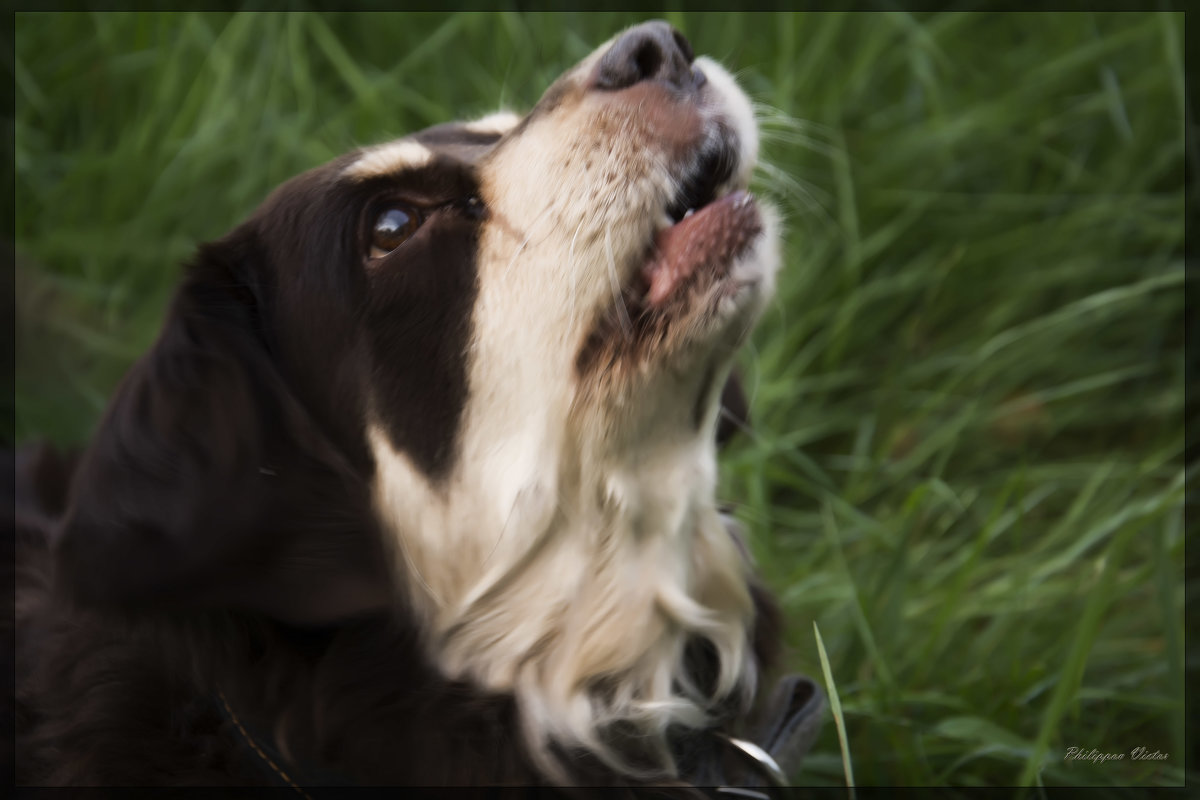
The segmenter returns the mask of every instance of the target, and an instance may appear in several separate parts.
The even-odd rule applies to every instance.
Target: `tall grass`
[[[725,455],[722,490],[748,525],[759,561],[789,615],[791,666],[821,675],[812,623],[819,623],[840,699],[857,785],[1173,785],[1183,781],[1183,119],[1183,22],[1181,14],[894,14],[666,14],[696,46],[730,65],[759,104],[765,161],[756,188],[779,204],[788,222],[787,260],[777,298],[747,353],[743,370],[753,395],[754,430]],[[223,234],[281,180],[352,147],[497,107],[526,108],[561,70],[635,17],[606,14],[405,15],[21,14],[15,32],[17,228],[17,439],[84,440],[121,372],[153,339],[179,268],[197,242]],[[798,779],[811,784],[846,784],[835,726],[829,723]],[[1126,754],[1104,764],[1064,758],[1069,747]],[[1133,760],[1135,746],[1168,754],[1166,761]]]

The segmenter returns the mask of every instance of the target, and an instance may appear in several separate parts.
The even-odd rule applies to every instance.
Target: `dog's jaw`
[[[684,124],[636,113],[625,98],[582,91],[606,44],[552,88],[553,109],[536,109],[481,165],[481,192],[491,216],[478,241],[478,292],[467,355],[469,393],[453,468],[446,478],[431,482],[376,424],[368,434],[377,465],[375,502],[393,540],[407,598],[423,617],[428,652],[445,673],[517,695],[529,748],[549,773],[556,774],[546,743],[584,747],[609,762],[620,758],[600,742],[601,729],[612,721],[632,724],[670,771],[664,731],[673,724],[702,728],[718,701],[752,695],[757,674],[746,638],[752,612],[745,560],[720,521],[715,504],[716,462],[712,435],[720,392],[734,355],[769,295],[778,261],[774,217],[764,209],[760,227],[727,265],[723,279],[678,307],[667,334],[615,355],[599,367],[581,368],[581,353],[645,261],[684,170],[717,131],[733,132],[738,161],[718,195],[746,185],[757,152],[757,135],[749,103],[728,74],[712,61],[697,60],[709,83],[702,101],[676,109]],[[692,637],[708,640],[720,664],[716,686],[695,687],[684,666],[684,649]],[[652,87],[637,102],[657,101]]]
[[[544,413],[546,399],[569,409],[583,440],[629,455],[645,441],[710,430],[720,388],[734,356],[770,296],[778,263],[778,226],[772,208],[754,206],[755,230],[718,270],[725,273],[713,282],[693,281],[657,309],[639,308],[639,281],[671,222],[666,216],[686,175],[719,144],[731,149],[729,175],[714,191],[718,197],[746,187],[757,157],[758,133],[749,101],[723,67],[703,57],[694,62],[708,79],[698,99],[683,102],[653,85],[626,89],[633,96],[583,91],[589,74],[609,43],[557,82],[516,133],[503,141],[484,166],[482,191],[495,219],[485,230],[480,248],[480,300],[472,346],[473,386],[487,386],[491,404],[524,418]],[[668,111],[652,113],[656,103]],[[576,380],[564,380],[573,368]]]

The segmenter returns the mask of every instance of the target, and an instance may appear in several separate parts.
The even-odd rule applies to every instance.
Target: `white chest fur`
[[[550,441],[514,436],[492,449],[492,458],[476,460],[483,470],[461,469],[445,485],[435,489],[376,431],[371,438],[378,465],[376,496],[379,511],[395,537],[397,563],[407,582],[408,599],[424,617],[430,654],[448,676],[468,678],[487,688],[516,693],[527,734],[536,748],[549,738],[603,752],[596,735],[603,725],[620,719],[659,739],[670,724],[701,726],[713,701],[739,691],[753,692],[754,670],[746,633],[752,612],[744,560],[712,505],[715,462],[712,444],[693,437],[675,444],[658,442],[653,450],[619,463],[598,453],[562,451]],[[684,645],[695,635],[709,640],[721,663],[716,690],[710,697],[692,683],[684,669]]]

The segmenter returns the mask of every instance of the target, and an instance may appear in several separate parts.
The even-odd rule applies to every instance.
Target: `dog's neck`
[[[526,425],[465,464],[443,488],[427,491],[423,502],[411,502],[421,482],[379,433],[372,437],[379,470],[376,503],[395,536],[397,558],[409,597],[423,616],[431,657],[448,676],[466,678],[490,689],[514,691],[520,702],[529,741],[552,739],[596,749],[601,725],[617,721],[632,723],[647,736],[660,738],[666,761],[665,730],[672,723],[702,728],[718,702],[754,689],[754,668],[746,637],[752,614],[745,560],[721,521],[714,502],[715,454],[712,439],[681,428],[678,436],[657,436],[652,447],[612,448],[612,438],[571,437],[572,425],[541,417],[526,417]],[[713,685],[698,687],[685,662],[685,649],[693,639],[708,640],[720,666]]]

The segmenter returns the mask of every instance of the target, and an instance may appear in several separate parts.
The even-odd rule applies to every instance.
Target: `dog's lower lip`
[[[736,257],[741,254],[763,228],[760,213],[752,195],[745,191],[736,191],[697,209],[690,209],[678,222],[656,234],[653,253],[641,270],[640,277],[647,288],[646,303],[651,307],[660,307],[694,276],[705,270],[724,271]]]

